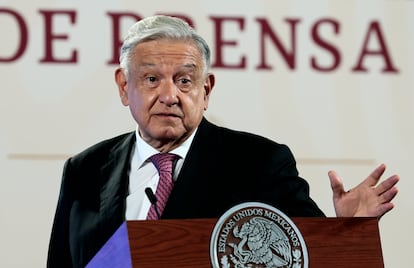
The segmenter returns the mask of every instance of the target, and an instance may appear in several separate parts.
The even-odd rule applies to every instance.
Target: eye
[[[185,78],[181,78],[180,80],[179,78],[179,82],[182,84],[189,84],[191,81],[190,80]]]
[[[157,87],[160,81],[159,77],[155,75],[148,75],[144,76],[144,85],[145,85],[150,88],[154,88]]]
[[[182,77],[178,79],[175,82],[177,86],[180,90],[185,92],[190,90],[192,87],[192,82],[191,80],[187,78]]]
[[[157,78],[154,76],[148,76],[145,78],[148,82],[153,83],[157,81]]]
[[[192,82],[192,80],[187,76],[180,76],[182,77],[177,77],[175,81],[175,83],[179,86],[190,86]]]

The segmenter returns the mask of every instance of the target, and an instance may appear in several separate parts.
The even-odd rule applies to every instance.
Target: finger
[[[377,195],[380,195],[389,190],[393,188],[399,181],[399,177],[398,175],[394,175],[385,180],[381,183],[375,188],[375,191]]]
[[[395,187],[392,188],[385,192],[381,195],[380,196],[379,202],[382,204],[388,203],[391,202],[398,193],[398,189]]]
[[[339,197],[344,191],[344,189],[342,181],[335,171],[329,171],[328,174],[330,180],[331,188],[333,192],[334,198],[337,197]]]
[[[395,186],[396,184],[399,180],[399,176],[395,175],[389,178],[378,186],[377,188],[382,188],[383,186],[385,190],[379,190],[375,189],[378,191],[381,191],[379,195],[378,193],[379,198],[379,202],[383,204],[384,203],[390,202],[398,193],[398,188]]]
[[[386,165],[384,164],[380,164],[366,179],[364,182],[365,183],[367,183],[370,187],[375,186],[378,182],[380,178],[383,174],[386,168]]]
[[[394,208],[394,205],[392,203],[388,202],[388,203],[383,204],[378,207],[377,210],[377,217],[381,218],[382,216]]]

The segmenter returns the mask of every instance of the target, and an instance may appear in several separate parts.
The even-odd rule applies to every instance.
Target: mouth
[[[153,116],[155,116],[160,118],[171,119],[180,118],[180,116],[176,114],[172,113],[158,113]]]

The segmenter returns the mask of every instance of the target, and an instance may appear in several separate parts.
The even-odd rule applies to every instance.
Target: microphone
[[[155,195],[150,187],[146,187],[148,188],[145,188],[145,192],[147,197],[152,205],[153,205],[158,218],[160,218],[160,215],[157,208],[157,199]]]

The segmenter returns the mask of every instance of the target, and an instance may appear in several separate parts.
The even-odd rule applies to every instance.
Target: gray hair
[[[157,16],[148,17],[137,22],[131,26],[121,48],[121,52],[119,60],[120,62],[120,67],[124,69],[125,74],[128,76],[128,71],[133,54],[133,51],[136,46],[141,43],[161,39],[167,39],[183,41],[192,41],[198,48],[203,58],[204,68],[204,74],[210,69],[210,56],[211,52],[207,43],[190,25],[181,19],[162,15],[155,15]]]

